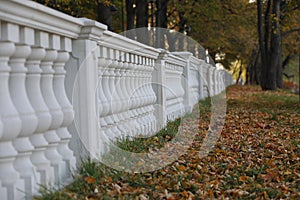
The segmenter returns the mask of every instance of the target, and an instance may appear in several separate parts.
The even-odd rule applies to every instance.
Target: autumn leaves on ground
[[[173,163],[157,171],[141,174],[131,174],[117,171],[96,162],[86,161],[75,177],[74,183],[60,191],[55,192],[48,188],[43,190],[43,199],[139,199],[143,200],[150,199],[206,199],[210,198],[225,199],[300,199],[300,109],[299,96],[283,90],[272,92],[263,92],[258,86],[230,86],[227,92],[227,113],[226,122],[220,137],[213,150],[205,157],[199,159],[199,152],[202,141],[207,131],[210,119],[209,105],[210,99],[200,102],[201,118],[199,125],[199,132],[188,152]],[[175,136],[171,133],[165,132],[154,137],[136,142],[126,141],[121,145],[133,150],[142,147],[139,151],[147,150],[148,146],[152,148],[166,144]],[[171,130],[173,125],[175,130],[179,123],[169,124]]]

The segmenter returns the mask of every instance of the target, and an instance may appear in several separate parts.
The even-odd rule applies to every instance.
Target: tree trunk
[[[277,68],[276,77],[276,84],[277,88],[283,88],[283,77],[282,58],[282,40],[280,22],[281,14],[281,0],[276,0],[274,3],[274,9],[273,13],[274,13],[276,17],[274,21],[274,25],[276,29],[277,30],[273,31],[274,35],[274,45],[275,47],[274,52],[277,57],[277,62],[275,67]]]
[[[270,18],[271,14],[271,10],[272,0],[268,0],[267,5],[266,12],[265,10],[264,17],[264,27],[265,25],[264,32],[264,43],[265,47],[264,47],[266,54],[266,59],[267,61],[266,63],[268,66],[269,62],[269,58],[270,40],[270,36],[271,22]]]
[[[260,83],[260,78],[258,77],[260,77],[259,62],[260,51],[258,51],[256,57],[256,59],[254,65],[253,80],[253,81],[255,80],[254,84],[255,83],[257,85],[261,84]]]
[[[256,64],[258,59],[259,53],[260,52],[256,49],[253,49],[250,59],[250,62],[247,68],[247,72],[246,81],[247,84],[251,84],[252,85],[257,84],[256,79],[255,81],[256,73]]]
[[[134,0],[126,0],[126,17],[127,19],[126,30],[129,30],[134,29],[134,10],[133,6]]]
[[[164,38],[166,33],[165,30],[167,27],[167,8],[168,0],[158,0],[156,1],[157,5],[157,9],[156,22],[156,26],[162,28],[157,30],[156,31],[156,42],[155,47],[164,49],[165,47],[165,38]]]
[[[241,76],[243,71],[242,67],[243,65],[242,61],[239,67],[239,71],[238,76],[236,80],[236,85],[239,85],[240,83]]]
[[[111,7],[103,4],[101,2],[98,6],[97,13],[98,13],[97,20],[98,21],[106,25],[107,25],[108,29],[108,30],[113,31],[112,20],[112,14]]]
[[[264,91],[266,88],[267,70],[267,53],[265,47],[265,42],[263,29],[262,10],[262,5],[261,0],[257,0],[257,18],[258,34],[260,51],[261,59],[261,74],[260,79],[261,87]]]
[[[184,16],[184,12],[179,12],[179,20],[180,18],[179,24],[179,28],[178,32],[182,33],[183,34],[184,34],[185,28],[186,23],[187,25],[187,21]],[[177,51],[185,51],[184,46],[184,42],[181,38],[180,40],[179,38],[178,43]]]
[[[147,27],[148,27],[148,1],[146,0],[137,0],[136,3],[136,28],[142,28],[144,29],[139,29],[136,31],[137,39],[140,42],[147,45],[149,44],[149,35]]]
[[[133,30],[131,29],[134,29],[134,23],[135,11],[133,7],[134,1],[135,0],[126,0],[126,17],[127,21],[126,26],[126,37],[133,39],[134,39],[135,35]],[[133,31],[128,31],[131,30]]]
[[[273,1],[272,12],[273,13],[272,26],[271,39],[270,48],[271,52],[270,57],[270,63],[268,67],[268,74],[269,74],[267,82],[266,89],[271,90],[276,90],[277,87],[282,87],[282,75],[281,54],[281,41],[280,26],[279,22],[280,18],[280,4],[281,0],[275,0]]]

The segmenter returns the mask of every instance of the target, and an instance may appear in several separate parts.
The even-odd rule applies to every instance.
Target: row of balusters
[[[184,98],[185,92],[182,84],[183,82],[183,68],[186,66],[182,66],[171,62],[166,62],[165,66],[166,70],[165,69],[166,75],[165,85],[166,97],[166,118],[168,121],[172,121],[179,117],[183,115],[185,111],[184,108]]]
[[[71,39],[50,34],[44,32],[2,21],[0,21],[1,36],[0,39],[0,184],[1,198],[6,199],[27,199],[31,199],[33,194],[37,193],[39,183],[45,185],[62,183],[69,174],[71,168],[75,167],[75,159],[72,152],[68,146],[71,136],[67,129],[73,119],[73,110],[65,92],[64,82],[66,72],[64,67],[69,58]]]
[[[0,184],[1,197],[5,195],[3,199],[16,199],[20,196],[25,196],[29,200],[37,191],[36,185],[40,184],[45,185],[63,182],[69,173],[71,168],[75,166],[75,159],[72,152],[68,146],[71,136],[67,129],[73,120],[73,109],[66,95],[64,83],[66,72],[64,67],[70,56],[72,39],[1,21],[0,26],[1,31],[0,44]],[[135,136],[141,134],[150,134],[157,131],[154,107],[156,100],[156,96],[152,88],[152,79],[154,72],[155,58],[132,51],[127,51],[99,44],[98,73],[97,104],[98,109],[100,130],[109,138],[113,139],[117,137],[128,136]],[[183,71],[183,66],[172,63],[166,63],[166,110],[168,120],[172,120],[182,115],[184,111],[184,90],[182,85]],[[207,68],[207,79],[212,83],[212,71]],[[214,77],[215,82],[220,78]]]
[[[156,96],[152,88],[152,75],[154,67],[154,59],[152,58],[140,55],[134,52],[128,52],[104,46],[99,46],[100,50],[100,56],[98,60],[98,96],[99,122],[101,127],[101,131],[110,139],[112,139],[129,136],[147,135],[152,134],[156,131],[156,120],[154,114],[154,105],[156,101]]]

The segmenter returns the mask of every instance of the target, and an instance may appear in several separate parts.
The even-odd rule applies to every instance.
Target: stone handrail
[[[197,101],[210,95],[216,95],[223,91],[228,85],[232,84],[232,76],[223,70],[218,70],[204,60],[196,58],[189,52],[168,52],[164,50],[150,47],[108,31],[106,26],[92,20],[74,18],[31,1],[17,0],[1,1],[0,13],[0,199],[6,200],[21,199],[30,199],[37,194],[39,185],[60,185],[65,182],[83,155],[98,156],[107,150],[100,136],[104,135],[111,139],[128,136],[149,135],[154,133],[165,125],[168,120],[173,120],[190,111]]]

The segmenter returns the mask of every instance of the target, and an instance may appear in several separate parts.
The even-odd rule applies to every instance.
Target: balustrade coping
[[[107,30],[105,31],[104,31],[103,35],[98,42],[101,46],[103,46],[123,51],[127,53],[133,52],[132,53],[150,58],[157,59],[161,50],[152,47],[139,42],[126,37],[116,33]]]
[[[186,60],[182,59],[184,58],[179,57],[172,52],[170,52],[170,53],[166,59],[166,63],[172,64],[176,64],[174,65],[185,67],[186,65]]]

